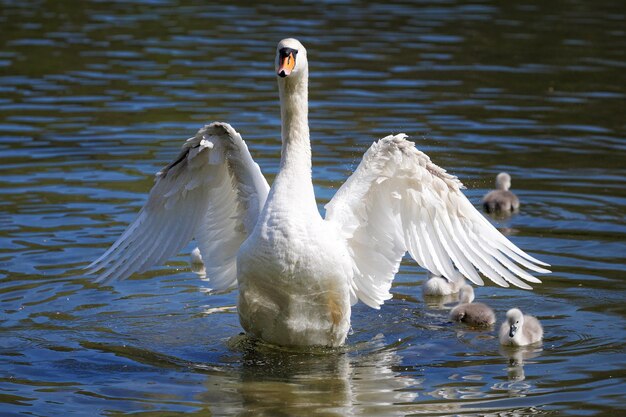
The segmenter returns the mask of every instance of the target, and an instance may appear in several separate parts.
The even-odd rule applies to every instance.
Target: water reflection
[[[538,357],[542,351],[541,346],[524,346],[518,347],[500,346],[499,353],[508,360],[508,365],[506,368],[507,378],[507,382],[497,383],[492,386],[496,390],[505,390],[509,396],[524,396],[529,394],[535,386],[530,382],[526,381],[524,366],[528,364],[536,364],[538,363],[530,360]]]
[[[423,300],[427,308],[435,310],[451,310],[459,301],[459,296],[458,292],[453,294],[439,296],[435,295],[423,295]]]
[[[384,337],[380,336],[358,348],[366,350],[356,363],[347,350],[333,350],[302,352],[292,352],[259,344],[242,337],[234,342],[236,349],[243,350],[242,367],[239,380],[231,382],[209,376],[205,384],[207,391],[197,397],[204,403],[210,404],[211,411],[220,415],[236,411],[236,415],[272,416],[281,415],[327,415],[346,416],[369,415],[392,416],[406,415],[401,404],[411,404],[418,395],[415,391],[419,381],[393,370],[401,363],[400,355],[384,346]]]

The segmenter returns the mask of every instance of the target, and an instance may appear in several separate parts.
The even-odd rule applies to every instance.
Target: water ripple
[[[1,408],[8,417],[29,412],[39,415],[82,414],[87,407],[99,414],[159,413],[345,415],[525,415],[593,413],[611,415],[623,409],[623,316],[626,194],[623,187],[626,127],[623,120],[625,49],[622,7],[608,0],[591,3],[570,0],[564,6],[545,2],[464,4],[456,1],[389,4],[344,2],[212,5],[174,1],[107,2],[92,0],[75,7],[65,2],[1,1],[0,68],[0,309]],[[215,120],[229,121],[240,131],[270,182],[278,171],[280,124],[272,57],[277,39],[295,34],[307,45],[311,64],[310,118],[313,143],[315,189],[322,207],[349,175],[372,140],[404,130],[434,161],[460,177],[477,207],[499,171],[509,171],[523,207],[512,218],[489,218],[518,245],[552,264],[554,273],[532,292],[490,287],[476,289],[477,298],[493,306],[500,321],[513,305],[539,316],[547,335],[542,346],[510,351],[497,346],[497,327],[479,331],[447,322],[453,301],[422,300],[420,288],[425,272],[407,258],[393,286],[394,297],[379,312],[356,304],[347,348],[330,352],[293,352],[261,346],[241,336],[236,311],[237,291],[216,295],[188,268],[186,251],[163,265],[112,286],[95,285],[81,270],[117,237],[145,201],[153,176],[203,124]]]

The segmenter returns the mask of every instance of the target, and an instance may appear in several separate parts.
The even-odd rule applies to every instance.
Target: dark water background
[[[257,5],[241,1],[215,6],[198,1],[0,1],[0,412],[1,416],[126,415],[158,417],[180,415],[300,416],[493,415],[616,415],[625,408],[626,180],[626,7],[623,1],[434,1],[387,3],[336,1]],[[553,265],[553,274],[532,292],[489,286],[477,289],[477,298],[492,305],[501,321],[506,310],[516,305],[542,319],[547,334],[542,348],[507,351],[499,348],[495,330],[476,331],[447,323],[448,307],[421,300],[424,271],[407,259],[394,283],[394,298],[379,311],[356,305],[345,351],[300,353],[255,346],[241,336],[235,308],[237,291],[222,295],[207,294],[206,284],[188,269],[186,252],[149,272],[109,286],[98,285],[76,271],[101,254],[133,218],[145,200],[155,172],[174,157],[183,141],[210,120],[228,121],[241,132],[271,184],[279,161],[279,113],[273,63],[275,44],[285,36],[296,36],[308,47],[311,70],[311,118],[315,184],[320,203],[326,203],[349,174],[372,141],[393,132],[407,132],[434,161],[462,178],[475,205],[501,170],[509,171],[522,202],[521,213],[496,223],[519,246]]]

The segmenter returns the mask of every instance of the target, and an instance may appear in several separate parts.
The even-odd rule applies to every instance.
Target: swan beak
[[[515,325],[511,325],[509,333],[509,335],[512,339],[513,338],[518,329]]]
[[[289,75],[292,71],[295,66],[295,56],[293,52],[288,52],[288,53],[280,55],[279,60],[279,65],[277,71],[277,75],[283,78]]]

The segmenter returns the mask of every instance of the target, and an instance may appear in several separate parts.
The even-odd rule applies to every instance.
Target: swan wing
[[[389,290],[402,258],[407,251],[420,265],[435,274],[444,276],[453,281],[459,276],[456,270],[476,284],[482,285],[483,281],[477,271],[502,287],[512,284],[525,289],[531,288],[525,281],[537,283],[541,282],[519,266],[538,272],[550,272],[539,265],[548,265],[528,255],[508,240],[479,213],[461,191],[463,186],[458,179],[433,163],[427,155],[417,150],[403,133],[386,137],[374,143],[368,150],[356,170],[326,206],[326,220],[337,224],[346,238],[353,263],[352,291],[354,296],[375,308],[391,297]]]
[[[243,139],[231,126],[225,123],[213,123],[199,130],[197,134],[185,142],[180,153],[176,159],[156,174],[156,180],[146,203],[136,218],[110,248],[89,266],[91,273],[98,273],[98,281],[125,278],[136,272],[141,272],[174,256],[193,238],[197,240],[209,279],[214,289],[225,289],[236,284],[236,254],[241,244],[252,230],[269,191],[269,187],[258,166],[253,160]]]

